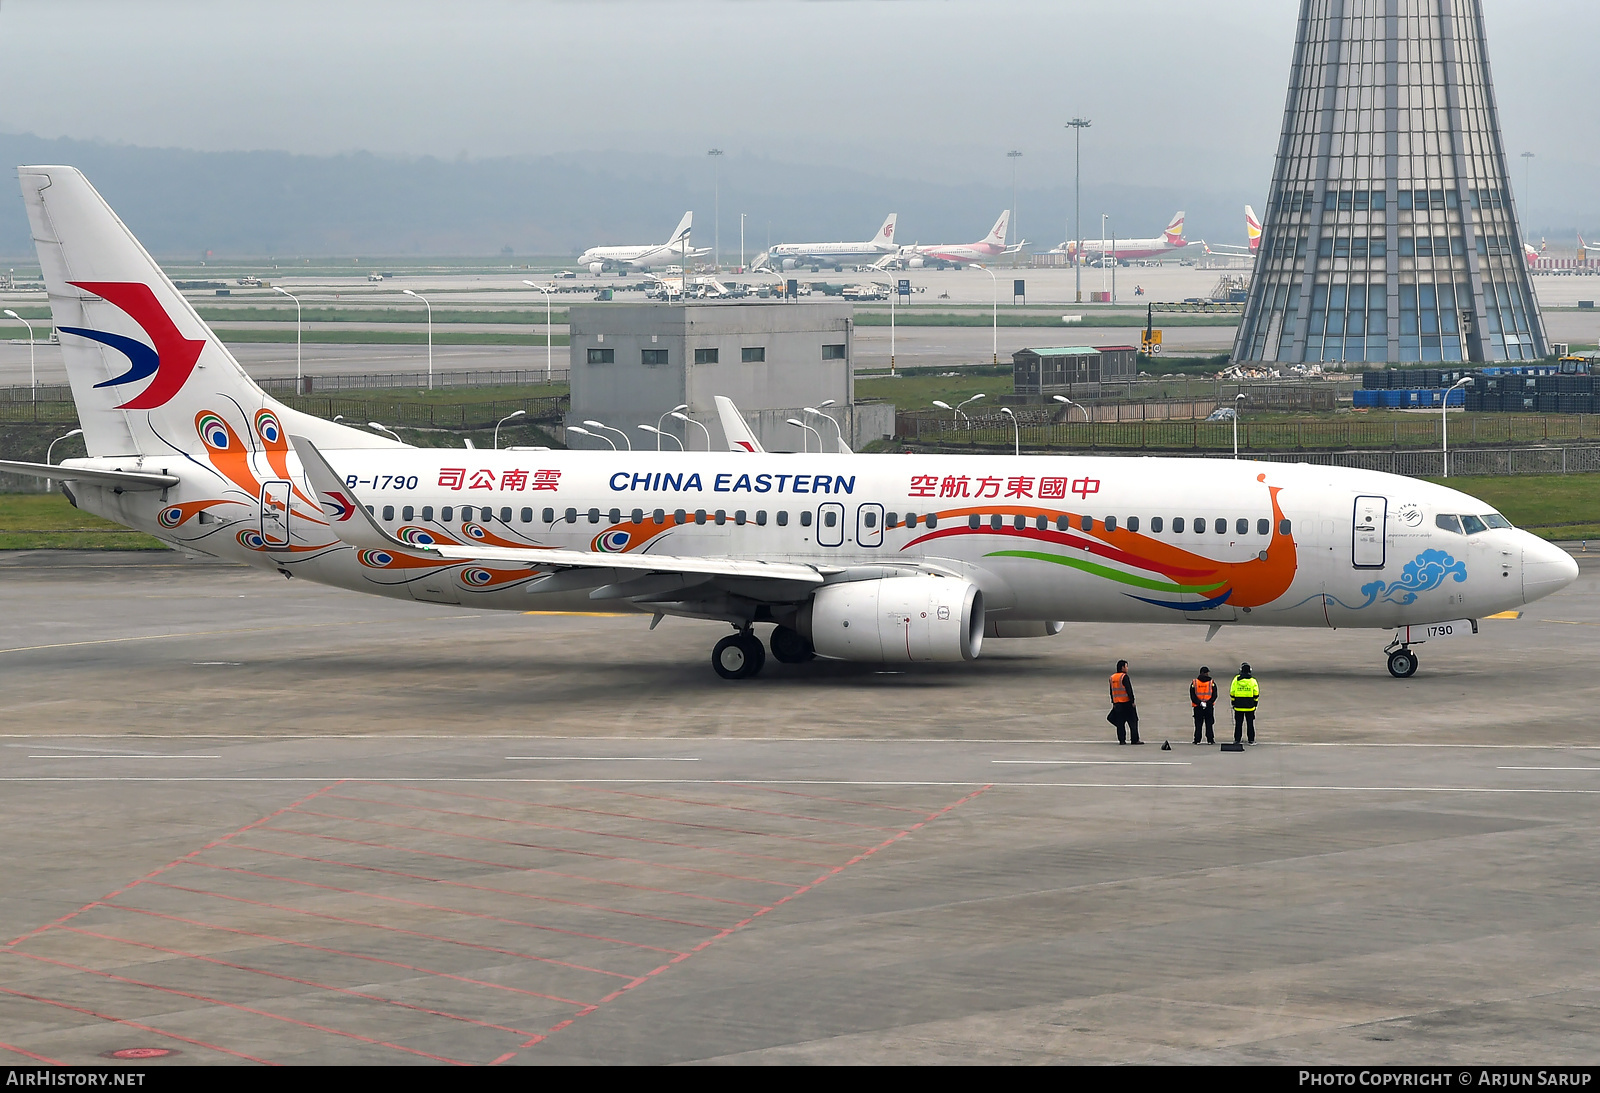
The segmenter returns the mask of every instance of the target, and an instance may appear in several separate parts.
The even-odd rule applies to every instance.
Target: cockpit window
[[[1514,526],[1504,517],[1497,513],[1491,513],[1483,516],[1483,519],[1489,528],[1498,529],[1506,529]]]
[[[1467,534],[1473,534],[1486,530],[1487,526],[1483,519],[1477,516],[1464,514],[1461,518],[1463,529]]]
[[[1448,514],[1438,514],[1435,523],[1438,528],[1458,534],[1462,534],[1461,522],[1459,516]]]

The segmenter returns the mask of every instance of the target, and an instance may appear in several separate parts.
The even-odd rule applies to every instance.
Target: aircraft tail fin
[[[750,429],[734,402],[729,398],[720,395],[713,396],[730,452],[763,453],[764,449]]]
[[[1165,241],[1172,246],[1181,246],[1185,244],[1184,234],[1185,212],[1181,210],[1176,213],[1163,233]]]
[[[667,247],[680,247],[685,246],[691,234],[692,224],[692,210],[685,212],[677,227],[667,243]]]
[[[232,460],[287,451],[287,428],[292,424],[327,448],[374,447],[392,443],[285,407],[260,389],[80,171],[67,165],[18,167],[18,175],[68,376],[89,456],[188,455]]]
[[[1253,254],[1259,250],[1262,231],[1262,226],[1252,207],[1248,203],[1245,207],[1245,216],[1249,249]]]
[[[1007,236],[1007,230],[1011,210],[1005,210],[1000,215],[984,242],[1004,246]]]
[[[876,245],[889,246],[894,244],[894,238],[897,221],[897,213],[890,213],[871,242]]]

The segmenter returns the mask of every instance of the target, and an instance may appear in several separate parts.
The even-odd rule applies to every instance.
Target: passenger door
[[[855,539],[857,546],[872,548],[881,547],[883,540],[883,526],[884,512],[882,504],[866,503],[858,506],[857,524]]]
[[[817,516],[816,540],[819,546],[830,547],[838,547],[842,545],[844,528],[844,508],[842,504],[830,501],[819,506]]]
[[[1354,503],[1352,542],[1352,562],[1356,569],[1382,569],[1386,561],[1386,538],[1387,498],[1375,496],[1358,496]]]
[[[266,547],[282,547],[290,544],[290,529],[289,524],[291,483],[287,481],[270,481],[263,484],[260,505],[261,513],[260,534]]]

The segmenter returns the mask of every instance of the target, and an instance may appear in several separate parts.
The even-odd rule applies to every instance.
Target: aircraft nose
[[[1534,539],[1524,545],[1522,570],[1524,602],[1530,603],[1550,595],[1570,585],[1579,576],[1579,568],[1576,561],[1568,552],[1553,544]]]

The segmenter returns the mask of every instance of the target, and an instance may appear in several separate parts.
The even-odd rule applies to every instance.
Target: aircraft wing
[[[342,541],[352,546],[463,561],[508,562],[543,571],[586,570],[590,572],[569,583],[575,588],[616,583],[618,578],[652,573],[744,581],[779,582],[806,586],[822,584],[825,578],[819,568],[807,565],[726,557],[685,557],[639,553],[607,553],[536,547],[514,548],[483,546],[420,546],[406,543],[390,535],[353,496],[319,450],[305,437],[290,437],[314,491],[347,502],[352,510],[348,521],[342,521],[336,529]],[[793,593],[774,583],[769,590],[778,598],[791,598]]]
[[[69,465],[57,465],[12,461],[0,461],[0,472],[64,481],[78,481],[130,491],[159,491],[176,485],[181,481],[176,475],[96,469]]]

